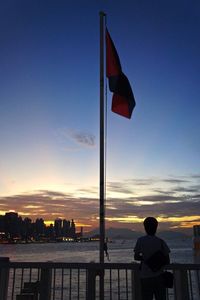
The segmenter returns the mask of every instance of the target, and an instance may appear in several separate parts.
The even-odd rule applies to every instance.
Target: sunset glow
[[[200,67],[199,53],[200,45],[200,33],[199,4],[184,4],[178,5],[177,1],[156,2],[155,7],[148,1],[143,2],[137,1],[92,1],[87,6],[84,1],[74,2],[64,1],[52,3],[22,0],[1,2],[0,19],[1,56],[0,93],[1,104],[0,115],[0,216],[10,211],[15,211],[23,218],[43,218],[46,225],[50,225],[57,218],[69,220],[74,219],[77,227],[83,227],[89,230],[99,227],[99,22],[99,11],[103,9],[107,12],[107,24],[120,56],[124,71],[130,81],[137,104],[130,120],[118,116],[110,111],[112,96],[107,86],[106,170],[106,227],[125,227],[135,230],[141,230],[144,218],[151,215],[158,218],[160,228],[166,230],[192,230],[192,226],[200,223],[200,143],[199,135],[200,121],[199,115],[200,107],[199,95],[200,91],[199,73]]]

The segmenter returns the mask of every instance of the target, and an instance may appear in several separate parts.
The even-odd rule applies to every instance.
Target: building
[[[11,238],[12,239],[19,236],[20,234],[20,227],[18,213],[14,212],[7,212],[5,215],[4,219],[4,223],[5,227],[4,226],[6,236],[7,238]]]
[[[62,235],[62,219],[57,218],[54,222],[54,226],[55,234],[56,237],[61,237]]]
[[[63,237],[69,237],[70,233],[70,221],[69,221],[65,219],[63,220],[63,224],[62,231]]]
[[[76,227],[73,219],[72,218],[70,229],[70,237],[75,238],[76,236]]]

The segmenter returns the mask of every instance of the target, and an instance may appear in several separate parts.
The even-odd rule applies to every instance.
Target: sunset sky
[[[2,0],[0,6],[0,214],[15,210],[23,217],[42,218],[46,221],[51,221],[57,218],[75,219],[76,225],[82,225],[89,230],[98,226],[99,202],[99,31],[99,11],[104,10],[107,14],[107,25],[118,52],[124,72],[129,79],[136,99],[136,107],[130,120],[120,117],[110,111],[112,94],[108,91],[107,176],[106,227],[125,227],[137,230],[141,228],[141,223],[146,216],[152,215],[158,218],[161,229],[183,229],[200,223],[200,52],[200,1],[173,0],[163,1],[155,0],[131,1],[101,1]]]

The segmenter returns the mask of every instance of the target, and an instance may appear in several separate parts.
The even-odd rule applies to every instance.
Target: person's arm
[[[134,255],[134,259],[140,261],[142,261],[143,260],[142,253],[139,253],[135,252]]]
[[[169,256],[170,250],[168,246],[165,241],[162,240],[162,249],[166,257],[166,263],[167,265],[170,264],[170,257]]]
[[[170,260],[169,253],[166,257],[166,263],[167,265],[170,264]]]
[[[142,261],[143,260],[141,248],[140,242],[141,241],[137,240],[136,245],[134,249],[134,258],[135,260]]]

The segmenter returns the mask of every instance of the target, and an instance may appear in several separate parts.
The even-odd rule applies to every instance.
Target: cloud
[[[97,187],[91,187],[89,188],[85,188],[79,189],[78,188],[77,193],[84,194],[90,194],[97,195],[99,190],[99,188]]]
[[[95,136],[93,134],[84,132],[79,132],[71,131],[69,134],[72,139],[79,144],[90,147],[94,147],[95,145]]]
[[[112,221],[112,226],[120,226],[119,224],[123,223],[125,227],[132,228],[136,230],[142,230],[141,222],[148,216],[153,216],[159,219],[160,224],[159,227],[160,229],[179,228],[187,228],[192,227],[195,223],[198,224],[200,219],[200,198],[198,202],[184,202],[184,198],[182,202],[180,198],[177,202],[169,203],[168,202],[162,203],[158,203],[151,205],[144,205],[139,206],[135,205],[135,199],[131,202],[112,200],[110,204],[111,208],[115,206],[115,210],[109,209],[109,205],[107,208],[107,212],[106,215],[110,224]],[[136,200],[142,201],[147,200],[142,197]]]
[[[145,185],[143,186],[154,184],[152,183],[157,182],[157,179],[153,178],[147,178],[145,179],[126,179],[125,182],[129,184],[138,185],[136,186]]]
[[[182,227],[191,227],[199,218],[198,213],[200,210],[200,194],[199,185],[194,183],[199,179],[196,176],[191,182],[191,177],[184,177],[188,179],[183,179],[183,176],[171,178],[157,178],[135,179],[127,179],[122,182],[112,182],[108,184],[108,191],[111,193],[109,199],[107,199],[107,211],[106,215],[108,218],[108,222],[115,223],[115,227],[118,222],[123,222],[127,225],[137,227],[137,223],[144,219],[147,216],[152,216],[159,217],[162,221],[161,227],[169,228]],[[112,196],[112,191],[117,192],[126,193],[127,197],[120,199],[115,196],[115,192]],[[135,216],[137,216],[137,222],[135,221]]]
[[[109,192],[114,192],[126,194],[131,194],[133,193],[132,186],[131,184],[131,186],[129,185],[125,182],[108,182],[107,184],[107,188]]]
[[[200,174],[194,174],[190,175],[191,179],[192,178],[200,179]]]
[[[92,134],[87,132],[72,130],[73,129],[68,129],[64,131],[63,134],[65,137],[69,138],[78,144],[82,146],[93,147],[96,145],[95,140],[95,136]]]
[[[194,199],[197,198],[195,199],[200,199],[200,194],[195,194],[197,195],[192,195],[192,198]]]
[[[192,187],[192,186],[187,188],[183,187],[177,187],[172,190],[175,192],[180,192],[184,193],[182,192],[189,193],[195,193],[200,192],[200,187],[194,186],[196,187]]]
[[[191,226],[200,219],[200,186],[195,182],[198,180],[195,176],[193,182],[189,181],[183,182],[177,176],[176,183],[160,178],[136,180],[132,179],[127,179],[123,181],[115,181],[107,183],[106,215],[109,223],[113,226],[119,226],[119,222],[124,222],[129,228],[133,228],[147,216],[153,216],[158,217],[162,220],[161,225],[170,228]],[[0,198],[1,208],[1,213],[12,210],[22,213],[22,216],[29,216],[33,219],[42,217],[46,220],[53,220],[58,217],[69,219],[74,219],[80,223],[98,227],[99,209],[98,187],[92,186],[87,188],[79,188],[73,193],[67,193],[50,190],[38,190],[31,193],[9,196]],[[142,186],[141,183],[147,183]],[[86,196],[90,193],[90,197]],[[136,217],[137,221],[134,221]]]
[[[191,177],[189,181],[181,178],[184,176],[177,177],[171,178],[160,178],[152,177],[154,178],[132,179],[127,179],[122,181],[116,182],[107,182],[107,194],[111,197],[116,196],[116,193],[120,193],[126,195],[125,198],[130,197],[130,195],[136,196],[136,195],[140,196],[142,194],[146,194],[147,198],[152,194],[156,202],[158,198],[158,195],[163,197],[162,201],[166,201],[168,198],[166,197],[176,197],[182,195],[182,194],[187,195],[191,197],[195,194],[200,193],[200,186],[196,177],[191,181]],[[151,198],[151,200],[147,199],[147,201],[153,201]],[[171,199],[169,198],[169,202]]]
[[[43,196],[46,195],[44,196],[55,197],[67,197],[65,196],[70,195],[65,193],[55,191],[43,190],[42,190],[37,191],[43,195]]]
[[[190,181],[181,179],[169,178],[171,179],[162,179],[163,182],[172,183],[176,184],[179,183],[187,183]]]
[[[85,147],[92,148],[96,146],[96,139],[95,135],[89,132],[81,130],[71,129],[67,128],[63,128],[55,131],[55,135],[58,140],[60,144],[62,144],[61,148],[65,151],[78,151],[81,149],[80,146]],[[70,142],[71,141],[75,143],[75,145]]]
[[[153,189],[154,193],[158,194],[157,193],[166,195],[170,195],[174,194],[174,191],[168,191],[159,189],[154,189],[154,191]]]
[[[0,200],[4,205],[3,207],[3,211],[6,212],[10,210],[14,210],[20,213],[22,217],[29,216],[34,220],[37,218],[42,218],[45,220],[52,220],[52,221],[58,217],[62,217],[68,219],[73,219],[81,221],[90,224],[96,221],[98,214],[98,210],[99,204],[97,199],[75,198],[66,194],[58,192],[47,190],[36,191],[31,194],[27,194],[15,195],[7,197],[1,197]]]

